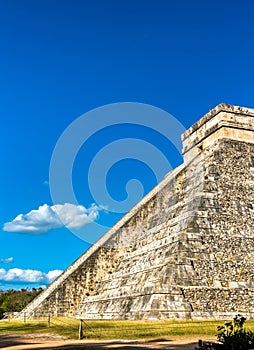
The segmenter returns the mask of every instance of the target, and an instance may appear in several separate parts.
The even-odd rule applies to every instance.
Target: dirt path
[[[42,350],[53,349],[66,349],[105,350],[109,349],[126,350],[158,349],[166,350],[167,349],[174,350],[194,350],[195,346],[197,345],[198,337],[194,337],[174,338],[166,340],[159,339],[151,340],[114,340],[107,341],[79,340],[72,340],[61,336],[49,334],[33,334],[29,335],[0,335],[0,348],[7,350],[13,350],[38,349]],[[215,338],[209,338],[205,336],[201,338],[206,341],[215,341]]]

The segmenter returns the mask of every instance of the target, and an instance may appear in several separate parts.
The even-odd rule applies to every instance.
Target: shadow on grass
[[[82,349],[89,350],[105,350],[109,349],[126,350],[138,350],[147,349],[152,350],[150,349],[171,350],[190,350],[195,348],[196,343],[192,343],[188,344],[174,345],[167,344],[163,345],[161,344],[158,346],[154,347],[147,345],[142,344],[138,345],[123,345],[113,346],[108,344],[106,345],[94,345],[96,346],[88,345],[84,345],[69,347],[71,346],[65,346],[53,348],[55,350],[59,350],[63,349],[68,350],[78,350]],[[43,347],[45,348],[40,348],[40,350],[49,350],[49,348]]]
[[[21,345],[25,345],[29,343],[22,339],[21,338],[20,336],[8,335],[0,335],[0,348],[5,348],[11,346]],[[36,342],[32,344],[38,344],[38,342]]]
[[[167,342],[164,344],[160,343],[155,345],[155,341],[153,346],[150,342],[150,344],[146,342],[147,343],[127,344],[129,345],[125,344],[113,343],[115,344],[109,343],[107,344],[103,343],[95,344],[91,345],[93,344],[72,345],[74,346],[67,345],[50,348],[51,349],[58,350],[63,350],[61,349],[70,350],[78,350],[82,349],[89,350],[105,350],[109,349],[126,350],[133,350],[150,349],[148,350],[155,349],[159,349],[164,350],[168,349],[173,350],[191,350],[195,348],[196,343],[180,344],[171,344],[171,346],[169,342]],[[49,348],[47,347],[41,347],[38,349],[43,350],[48,350]]]
[[[28,349],[47,350],[51,349],[58,350],[73,350],[77,349],[78,350],[82,349],[89,350],[105,350],[109,349],[126,350],[156,349],[167,350],[165,349],[178,350],[192,350],[198,343],[176,344],[170,344],[171,340],[161,339],[155,339],[144,341],[130,341],[120,340],[112,341],[98,342],[94,343],[90,341],[86,343],[85,339],[79,344],[73,344],[54,345],[54,341],[47,343],[42,340],[38,339],[31,339],[27,340],[21,336],[9,335],[0,335],[0,348],[4,349],[5,348],[13,346],[20,346],[24,345]],[[37,345],[34,347],[32,346]]]

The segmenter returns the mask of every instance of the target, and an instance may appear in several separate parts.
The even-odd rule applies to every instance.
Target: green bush
[[[230,350],[247,350],[251,348],[254,343],[254,334],[252,331],[244,329],[244,325],[246,318],[238,314],[233,320],[229,322],[225,322],[223,326],[217,326],[218,333],[217,334],[217,339],[219,343],[216,347],[217,349]]]

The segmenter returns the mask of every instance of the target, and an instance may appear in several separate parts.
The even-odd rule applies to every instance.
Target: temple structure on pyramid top
[[[254,317],[254,109],[240,107],[224,104],[220,104],[210,111],[185,132],[182,136],[184,163],[165,176],[163,180],[92,246],[21,312],[18,317],[36,318],[51,315],[87,319],[137,319],[212,318],[230,317],[240,312],[248,317]]]

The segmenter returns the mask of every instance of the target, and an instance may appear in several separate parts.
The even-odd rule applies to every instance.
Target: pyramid
[[[90,319],[150,319],[195,318],[199,319],[232,317],[238,312],[244,313],[247,317],[254,317],[254,109],[221,104],[210,111],[182,135],[184,163],[165,176],[161,182],[64,272],[20,313],[18,317],[36,318],[50,315]]]

